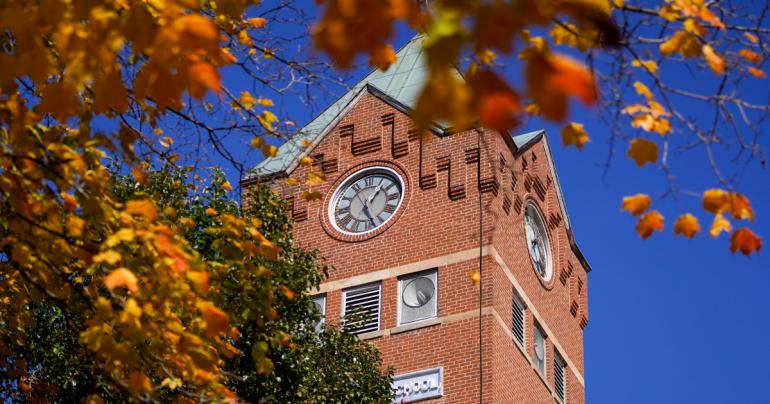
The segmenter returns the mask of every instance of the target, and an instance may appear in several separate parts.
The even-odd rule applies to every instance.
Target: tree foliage
[[[318,280],[292,272],[308,270],[311,257],[290,248],[286,234],[253,217],[238,214],[238,206],[217,196],[181,203],[192,191],[171,187],[168,194],[150,196],[152,189],[135,192],[112,182],[105,158],[111,157],[143,187],[153,187],[148,168],[154,164],[173,164],[214,152],[229,160],[242,174],[243,166],[223,144],[226,136],[241,136],[268,157],[278,150],[268,139],[292,132],[294,123],[281,116],[271,97],[323,82],[329,65],[306,50],[291,52],[308,22],[308,14],[290,0],[265,5],[255,0],[168,0],[34,1],[10,0],[0,4],[0,316],[0,363],[6,395],[44,396],[55,380],[70,398],[94,391],[89,383],[101,386],[96,393],[149,400],[173,390],[178,397],[205,399],[234,398],[241,385],[228,379],[227,367],[243,368],[248,362],[237,362],[247,349],[256,374],[278,372],[283,357],[292,357],[293,331],[281,322],[281,312]],[[624,206],[639,219],[637,231],[644,238],[664,229],[664,216],[654,206],[664,196],[691,195],[702,201],[703,211],[678,217],[673,232],[691,238],[701,230],[698,217],[708,216],[711,237],[730,232],[730,251],[750,255],[761,248],[761,238],[742,223],[754,221],[755,212],[736,180],[743,164],[764,164],[761,126],[770,112],[767,101],[746,90],[764,82],[770,32],[766,22],[769,5],[696,0],[646,1],[599,0],[419,1],[325,0],[312,32],[313,44],[340,66],[349,66],[363,53],[376,68],[385,69],[396,60],[391,43],[396,25],[403,22],[428,35],[424,46],[430,65],[429,80],[411,116],[421,128],[436,120],[448,120],[460,129],[477,123],[505,132],[532,116],[564,123],[564,145],[584,148],[591,138],[582,125],[569,121],[571,103],[598,105],[610,129],[610,143],[622,148],[641,168],[658,167],[670,184],[657,198],[636,196]],[[674,155],[696,149],[702,151],[714,175],[713,187],[691,191],[680,185],[670,166]],[[253,82],[251,89],[224,86],[222,69],[236,70]],[[515,56],[522,62],[522,79],[509,84],[498,71]],[[20,347],[52,347],[47,368],[36,367],[44,358],[23,354]],[[685,112],[694,102],[711,108],[713,117],[693,117]],[[324,179],[319,173],[307,176],[308,198],[320,197],[311,187]],[[325,362],[320,351],[301,357],[318,366]],[[348,337],[327,337],[329,346],[342,346]],[[272,31],[279,24],[301,27],[299,31]],[[679,70],[695,76],[690,84],[680,82]],[[56,334],[54,323],[78,333]],[[465,65],[462,82],[450,70]],[[252,392],[286,398],[274,389]],[[232,190],[225,182],[208,195]],[[360,383],[382,386],[373,378]]]

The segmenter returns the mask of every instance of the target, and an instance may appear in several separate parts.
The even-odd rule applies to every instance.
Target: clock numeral
[[[350,211],[350,207],[348,206],[346,207],[338,208],[338,215],[347,215]]]
[[[373,186],[374,182],[374,177],[370,176],[365,178],[365,185],[366,187],[370,187]]]
[[[387,194],[390,190],[391,189],[395,186],[395,184],[391,182],[390,184],[383,188]]]
[[[361,190],[361,186],[357,183],[356,183],[351,186],[351,188],[352,190],[357,193],[358,192]]]
[[[388,204],[384,207],[383,211],[391,214],[394,212],[395,212],[397,206]]]
[[[396,200],[400,198],[400,195],[398,193],[394,193],[392,194],[388,194],[387,201]]]
[[[348,215],[343,217],[338,217],[337,221],[340,226],[346,228],[351,228],[347,225],[352,221],[354,220],[352,216]]]

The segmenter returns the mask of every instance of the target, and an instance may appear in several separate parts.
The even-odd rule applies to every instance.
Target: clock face
[[[544,281],[550,281],[552,274],[552,267],[550,249],[547,234],[542,216],[536,206],[531,202],[527,204],[524,216],[526,240],[531,259],[536,271]]]
[[[399,207],[402,199],[403,187],[400,177],[390,170],[383,168],[367,169],[353,175],[340,186],[336,192],[331,205],[331,219],[337,229],[344,232],[357,234],[364,233],[377,229],[390,219]]]

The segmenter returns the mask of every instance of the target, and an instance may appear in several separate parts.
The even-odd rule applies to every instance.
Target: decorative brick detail
[[[510,172],[511,176],[511,190],[515,191],[516,186],[518,181],[517,182],[517,178],[514,172],[512,171]]]
[[[396,141],[395,126],[395,113],[389,113],[381,116],[381,122],[383,127],[388,126],[390,127],[391,153],[391,156],[397,159],[406,156],[409,152],[409,148],[408,141]]]
[[[546,191],[544,186],[542,182],[539,177],[535,177],[533,182],[532,184],[535,192],[540,200],[544,202],[545,201],[545,197]]]
[[[507,162],[504,154],[502,153],[500,153],[499,158],[499,171],[500,173],[504,173],[507,165]]]
[[[579,307],[577,301],[573,300],[570,305],[570,312],[574,318],[575,317],[576,317],[578,313]]]
[[[372,138],[361,140],[355,140],[355,126],[351,124],[339,128],[339,134],[341,138],[350,137],[351,141],[351,154],[357,156],[378,151],[381,149],[381,141],[379,137]]]
[[[496,196],[497,196],[499,188],[499,183],[497,178],[493,176],[494,177],[485,178],[481,179],[479,183],[480,191],[483,193],[491,193]]]
[[[530,174],[527,174],[525,179],[524,181],[524,185],[525,189],[527,192],[531,192],[533,180]]]
[[[514,205],[514,209],[518,215],[522,213],[523,202],[521,198],[517,195],[515,196]]]
[[[297,209],[296,204],[296,199],[293,195],[286,198],[288,202],[289,208],[289,212],[292,219],[296,222],[301,222],[307,220],[308,217],[307,208]]]
[[[563,219],[560,213],[556,212],[552,212],[548,217],[547,221],[550,230],[555,230],[562,223],[562,219]]]
[[[502,207],[504,211],[509,216],[512,205],[512,202],[510,198],[506,193],[503,198]]]
[[[408,138],[409,142],[418,141],[418,180],[420,188],[424,190],[433,189],[437,187],[437,179],[435,174],[426,174],[424,170],[424,161],[423,157],[424,153],[423,140],[423,136],[415,128],[410,128],[408,132]]]
[[[479,150],[480,149],[476,148],[465,149],[465,163],[468,164],[473,164],[478,162],[479,160]]]
[[[338,159],[325,159],[323,154],[317,154],[313,156],[313,166],[320,167],[321,171],[325,174],[330,174],[336,172],[338,168]]]
[[[451,173],[451,155],[447,155],[440,157],[436,158],[436,170],[437,172],[448,171]]]

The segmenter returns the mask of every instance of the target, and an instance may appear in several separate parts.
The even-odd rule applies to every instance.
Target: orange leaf
[[[757,68],[753,67],[748,67],[748,72],[752,75],[757,78],[765,78],[767,77],[765,72]]]
[[[206,301],[198,303],[198,307],[206,324],[206,333],[210,338],[214,338],[219,335],[228,333],[230,328],[230,323],[228,315],[213,304],[213,303]]]
[[[205,210],[205,214],[212,217],[215,216],[216,216],[220,213],[217,210],[211,207],[207,207]]]
[[[104,285],[112,292],[115,288],[124,287],[133,293],[138,292],[137,279],[133,272],[125,268],[119,268],[114,270],[104,278]]]
[[[189,79],[188,88],[190,95],[195,98],[202,99],[205,95],[207,90],[210,90],[215,93],[219,93],[221,89],[221,83],[218,71],[210,64],[206,62],[195,62],[188,65],[187,69],[188,79]]]
[[[209,288],[209,273],[202,271],[188,271],[185,275],[192,283],[195,289],[199,293],[206,293]]]
[[[732,226],[730,222],[721,214],[723,213],[716,213],[715,217],[709,232],[712,237],[717,237],[723,232],[728,232],[728,233],[732,231]]]
[[[95,255],[93,258],[94,263],[98,263],[105,262],[110,265],[114,265],[116,263],[122,258],[121,254],[114,250],[108,250]]]
[[[469,278],[471,282],[474,286],[478,286],[480,283],[481,279],[480,272],[475,270],[470,272],[469,273]]]
[[[635,160],[636,164],[640,167],[647,163],[654,163],[657,161],[658,149],[657,145],[653,142],[642,138],[635,138],[630,142],[630,146],[628,152],[629,157]]]
[[[80,101],[75,87],[69,83],[63,82],[59,82],[48,85],[43,91],[41,97],[41,101],[38,106],[42,112],[47,113],[60,122],[65,122],[68,118],[77,114]]]
[[[718,213],[722,211],[728,207],[729,199],[729,194],[725,191],[721,189],[710,189],[703,192],[702,205],[704,210],[713,213]]]
[[[563,128],[562,127],[561,135],[563,142],[564,146],[575,145],[578,149],[582,149],[585,143],[590,140],[582,124],[573,122]]]
[[[737,193],[730,193],[729,196],[730,208],[730,212],[734,218],[739,219],[751,220],[752,222],[754,219],[754,213],[750,203],[748,199],[743,194]]]
[[[136,396],[141,394],[150,392],[152,390],[152,386],[149,378],[143,373],[138,371],[137,371],[133,371],[129,376],[128,381],[128,389],[132,394]]]
[[[682,31],[678,31],[663,43],[659,47],[660,51],[663,56],[668,56],[676,51],[686,58],[692,58],[701,55],[702,49],[697,37],[691,33]]]
[[[140,200],[132,200],[127,202],[125,207],[125,211],[130,214],[135,215],[139,215],[143,216],[150,221],[154,220],[157,216],[157,212],[156,208],[154,204],[151,200],[147,199],[142,199]]]
[[[730,249],[733,254],[737,251],[740,250],[742,254],[749,256],[752,252],[761,250],[762,242],[761,238],[754,233],[749,228],[744,227],[736,231],[731,237],[731,244]]]
[[[544,117],[552,120],[561,121],[566,118],[567,110],[567,96],[574,96],[578,98],[585,104],[591,105],[595,103],[598,96],[593,76],[583,65],[566,57],[557,55],[539,53],[531,58],[527,66],[526,75],[529,93],[541,109]]]
[[[645,98],[649,100],[653,98],[653,94],[652,93],[647,86],[642,83],[637,81],[633,84],[636,91],[639,95],[643,95]]]
[[[73,212],[77,209],[78,205],[78,203],[74,196],[64,192],[63,192],[59,195],[61,195],[63,203],[65,210],[69,212]]]
[[[761,63],[762,59],[762,57],[758,54],[748,49],[742,49],[738,52],[741,57],[742,57],[748,61],[755,64]]]
[[[284,285],[281,289],[282,294],[289,300],[293,300],[296,295],[296,293],[287,287],[285,286]]]
[[[370,54],[370,58],[368,62],[370,66],[375,66],[381,70],[386,71],[392,64],[396,62],[396,55],[391,45],[390,44],[386,44],[377,47],[372,50]]]
[[[700,225],[696,217],[688,213],[680,216],[677,220],[674,227],[674,234],[677,235],[681,234],[687,238],[691,239],[696,233],[700,231]]]
[[[256,18],[251,18],[247,20],[248,23],[255,28],[263,28],[266,24],[266,19],[261,17],[254,17]]]
[[[628,211],[633,215],[636,216],[640,214],[649,209],[651,203],[651,199],[648,195],[639,193],[635,195],[631,196],[624,197],[622,201],[622,209]]]
[[[713,49],[710,44],[703,45],[702,50],[704,57],[708,64],[711,69],[715,74],[720,75],[724,74],[725,68],[725,62]]]
[[[636,228],[637,233],[644,239],[648,238],[652,235],[654,231],[663,231],[664,225],[663,221],[664,219],[662,215],[657,211],[651,211],[640,218]]]
[[[747,33],[744,33],[745,36],[749,41],[753,43],[757,43],[758,41],[758,37],[755,35],[751,33],[745,32]]]
[[[473,90],[476,107],[476,112],[482,125],[503,132],[514,127],[518,126],[519,122],[516,115],[521,109],[516,92],[503,80],[496,74],[488,70],[481,70],[472,75],[469,79],[470,85]]]

